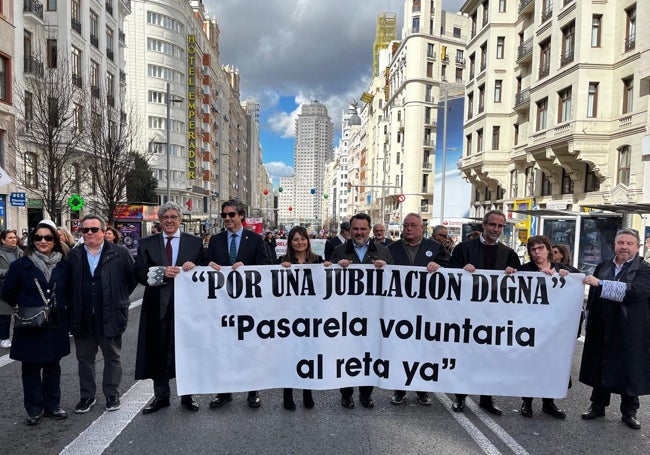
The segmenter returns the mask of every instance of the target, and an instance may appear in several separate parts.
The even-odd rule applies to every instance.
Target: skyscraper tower
[[[296,221],[303,225],[311,226],[316,230],[320,229],[323,200],[324,177],[326,169],[326,164],[332,157],[333,125],[325,105],[315,101],[310,104],[303,105],[301,112],[296,121],[296,135],[294,151],[294,163],[295,167],[294,182],[294,206]]]

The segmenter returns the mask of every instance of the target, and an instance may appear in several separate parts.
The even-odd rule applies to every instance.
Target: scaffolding
[[[378,14],[375,39],[373,46],[373,76],[380,76],[379,61],[379,52],[390,44],[390,42],[397,39],[397,13],[383,13]]]

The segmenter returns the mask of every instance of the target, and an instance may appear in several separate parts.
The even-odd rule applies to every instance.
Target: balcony
[[[99,86],[93,85],[91,87],[91,95],[96,98],[99,98],[100,92]]]
[[[72,73],[72,84],[79,88],[83,88],[83,81],[81,75]]]
[[[456,64],[460,66],[465,67],[466,63],[466,59],[462,57],[456,57]]]
[[[430,161],[429,162],[428,160],[423,162],[422,167],[423,170],[428,170],[429,172],[432,168],[432,165]]]
[[[90,37],[90,44],[96,48],[98,48],[99,42],[99,40],[97,36],[93,34],[91,34]]]
[[[106,51],[107,58],[112,61],[114,60],[114,53],[113,49],[109,48],[107,48]]]
[[[43,4],[35,0],[24,0],[23,12],[32,14],[36,16],[42,20],[43,18]]]
[[[436,58],[436,53],[433,51],[427,51],[427,59],[434,60],[435,62]]]
[[[125,37],[125,33],[124,31],[120,29],[118,32],[118,38],[120,43],[122,44],[126,44]]]
[[[77,32],[79,34],[81,34],[81,23],[78,19],[74,18],[71,18],[71,28]]]
[[[572,50],[570,51],[566,51],[561,57],[560,63],[562,67],[563,66],[567,64],[572,63],[574,60],[574,51]]]
[[[121,83],[126,83],[126,75],[125,71],[121,70],[120,69],[119,75],[119,79]]]
[[[525,89],[515,94],[515,109],[518,109],[525,106],[526,105],[530,102],[530,91],[529,89]]]
[[[43,63],[36,59],[32,56],[24,57],[24,74],[30,74],[38,76],[43,76],[44,72],[44,68]]]
[[[426,137],[423,141],[423,146],[429,148],[434,148],[435,146],[435,140],[427,138]]]
[[[540,79],[541,79],[549,75],[550,69],[550,65],[546,65],[539,68],[538,77]]]
[[[115,97],[111,95],[107,95],[107,102],[108,106],[113,107],[115,107]]]
[[[112,1],[106,1],[105,5],[107,13],[108,12],[112,17],[113,13],[113,8]]]
[[[634,49],[635,47],[635,35],[630,35],[626,37],[625,44],[625,50],[626,52]]]
[[[533,0],[520,0],[518,10],[519,14],[530,12],[532,10],[534,10],[534,4]]]
[[[553,14],[553,11],[552,6],[548,6],[543,12],[542,10],[541,20],[541,24],[543,24],[551,18]]]
[[[533,43],[533,39],[529,38],[521,44],[518,48],[517,61],[521,61],[525,59],[528,60],[532,55]]]

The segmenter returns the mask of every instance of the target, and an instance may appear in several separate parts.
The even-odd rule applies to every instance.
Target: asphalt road
[[[0,454],[146,454],[351,454],[355,455],[376,454],[563,454],[650,453],[650,397],[642,397],[638,416],[642,423],[641,431],[629,430],[620,420],[618,396],[614,396],[605,418],[589,422],[581,420],[580,415],[588,406],[590,389],[576,381],[583,343],[577,342],[573,370],[574,383],[566,399],[556,401],[568,413],[567,420],[559,421],[541,412],[541,400],[534,400],[535,416],[531,419],[519,415],[520,398],[516,397],[496,397],[496,403],[505,411],[503,416],[492,418],[477,407],[478,397],[470,396],[465,414],[456,414],[450,411],[451,397],[444,394],[435,394],[433,406],[424,407],[416,403],[414,394],[409,393],[407,402],[399,407],[389,404],[391,391],[378,389],[374,391],[375,409],[369,410],[358,405],[352,410],[341,408],[339,391],[314,391],[315,407],[309,410],[303,408],[300,394],[295,392],[298,409],[293,413],[282,409],[282,390],[261,391],[262,407],[256,410],[246,407],[245,394],[235,394],[233,402],[218,410],[209,409],[210,396],[197,396],[201,411],[194,413],[182,409],[178,398],[173,398],[171,407],[150,415],[142,415],[141,409],[153,395],[151,381],[133,381],[139,305],[131,309],[129,326],[123,338],[122,410],[105,413],[103,398],[88,414],[76,415],[72,411],[79,398],[75,357],[71,354],[62,360],[62,406],[71,415],[64,421],[45,420],[36,427],[25,427],[19,363],[8,360],[8,350],[0,349],[0,386],[2,390],[0,412]],[[138,288],[132,297],[135,302],[141,298],[142,289]],[[101,361],[97,377],[101,378]]]

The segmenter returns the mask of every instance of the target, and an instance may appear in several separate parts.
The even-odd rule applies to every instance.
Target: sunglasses
[[[90,232],[95,233],[99,232],[102,229],[98,227],[83,227],[85,228],[81,228],[82,233],[86,234]]]
[[[37,242],[44,240],[48,242],[53,242],[54,240],[54,236],[50,235],[43,235],[35,234],[33,237],[34,241]]]
[[[224,219],[227,217],[234,218],[237,214],[237,212],[233,212],[235,211],[231,212],[225,212],[220,214],[220,216]]]

